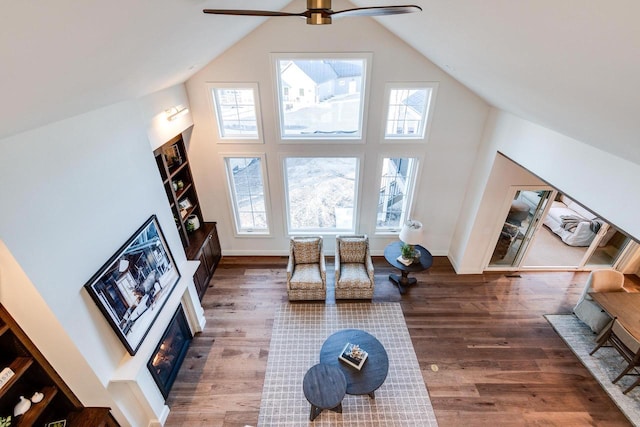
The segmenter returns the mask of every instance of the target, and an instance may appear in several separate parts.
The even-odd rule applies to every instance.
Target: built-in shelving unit
[[[82,404],[4,307],[0,304],[0,371],[8,367],[14,374],[0,388],[0,417],[12,416],[11,426],[20,426],[45,425],[50,422],[61,420],[67,420],[69,425],[79,425],[106,426],[110,427],[118,425],[111,415],[108,408],[86,408]],[[24,414],[14,417],[14,408],[22,396],[28,400],[37,392],[44,394],[42,400],[33,404]],[[70,424],[73,419],[75,424]],[[92,424],[82,424],[88,422]]]
[[[221,249],[215,222],[204,222],[202,212],[190,167],[185,143],[182,135],[178,135],[157,149],[154,153],[165,191],[186,253],[187,259],[201,261],[194,277],[194,281],[200,298],[202,299],[209,285],[210,280],[221,258]]]

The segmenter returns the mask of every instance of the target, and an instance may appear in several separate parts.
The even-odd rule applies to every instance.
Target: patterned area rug
[[[593,356],[588,355],[595,346],[595,334],[573,314],[566,315],[545,315],[546,318],[571,349],[597,380],[633,425],[640,426],[640,387],[637,387],[624,396],[623,391],[638,377],[631,375],[627,375],[614,384],[612,382],[624,368],[627,364],[614,348],[604,347],[600,348]]]
[[[348,303],[331,305],[317,304],[286,304],[280,307],[275,317],[263,391],[258,426],[298,427],[303,426],[325,427],[330,426],[378,426],[382,427],[403,426],[438,426],[410,338],[401,308],[398,303]],[[343,410],[342,414],[324,410],[313,422],[309,421],[310,405],[304,396],[302,383],[306,371],[319,361],[319,354],[324,340],[339,329],[352,328],[365,330],[376,337],[387,350],[389,361],[389,373],[384,383],[375,393],[375,400],[366,396],[346,395],[342,403]]]

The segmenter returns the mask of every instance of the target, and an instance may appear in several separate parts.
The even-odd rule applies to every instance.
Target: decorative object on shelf
[[[172,182],[172,186],[174,191],[178,191],[178,186],[177,181],[173,180]]]
[[[24,396],[20,396],[20,401],[15,405],[13,414],[15,418],[16,417],[17,417],[24,414],[25,413],[30,409],[31,405],[31,401],[28,399],[24,398]]]
[[[8,367],[7,367],[0,371],[0,389],[7,383],[9,379],[13,377],[15,373],[14,373],[12,369]]]
[[[90,280],[85,287],[130,354],[135,354],[178,281],[180,274],[161,230],[156,216],[152,215],[118,251]]]
[[[187,226],[187,231],[192,232],[200,228],[200,223],[199,218],[195,215],[189,215],[186,226]]]
[[[183,189],[184,187],[184,182],[181,180],[180,180],[176,181],[177,191],[178,189],[178,191]]]
[[[66,421],[67,420],[64,419],[60,420],[48,423],[45,427],[65,427],[66,425]]]
[[[42,401],[44,397],[44,394],[40,392],[35,392],[31,398],[30,399],[32,403],[38,403]]]
[[[192,205],[188,197],[179,202],[179,207],[182,209],[188,209],[192,207]]]
[[[408,220],[403,226],[398,237],[404,244],[401,249],[402,256],[407,259],[413,258],[415,259],[420,257],[420,252],[413,247],[422,243],[423,226],[421,222],[413,220]],[[409,246],[411,248],[405,249],[405,245]],[[405,257],[405,251],[407,256]],[[414,256],[411,256],[412,252]]]
[[[347,343],[338,358],[342,361],[359,370],[361,369],[368,356],[368,353],[362,349],[357,344]]]

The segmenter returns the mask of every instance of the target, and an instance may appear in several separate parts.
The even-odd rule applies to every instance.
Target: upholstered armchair
[[[294,237],[290,239],[289,258],[287,268],[287,290],[289,300],[326,300],[326,266],[324,257],[321,237]]]
[[[603,269],[601,270],[594,270],[590,272],[586,283],[580,298],[573,310],[574,313],[580,320],[591,328],[593,332],[600,333],[611,320],[609,316],[592,298],[588,292],[620,292],[624,291],[624,276],[621,272],[611,269]]]
[[[374,269],[369,250],[369,244],[367,235],[362,235],[358,236],[336,236],[336,242],[335,265],[335,299],[372,299],[374,290]]]

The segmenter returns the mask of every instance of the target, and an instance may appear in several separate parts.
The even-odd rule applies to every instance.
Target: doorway
[[[625,253],[631,239],[613,226],[565,195],[549,187],[539,188],[517,188],[501,229],[493,252],[486,270],[586,270],[615,267]]]

